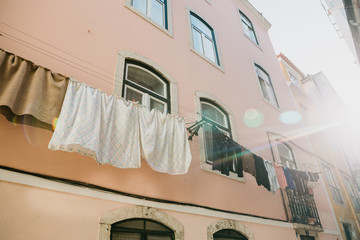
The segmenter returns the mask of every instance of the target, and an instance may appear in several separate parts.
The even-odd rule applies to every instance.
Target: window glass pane
[[[135,220],[125,221],[113,224],[112,227],[114,228],[119,227],[124,228],[139,229],[143,229],[144,227],[144,220],[140,219],[139,220]]]
[[[146,12],[147,8],[147,0],[132,0],[132,6],[133,6],[139,10],[143,13],[146,14],[147,10]]]
[[[202,111],[202,115],[219,124],[223,126],[227,127],[227,121],[226,123],[225,115],[221,112],[215,108],[208,104],[204,103],[202,103],[201,106]]]
[[[118,233],[113,233],[111,237],[111,240],[141,240],[141,234],[139,233],[135,233],[117,232]]]
[[[142,104],[142,94],[128,87],[126,87],[126,91],[125,98],[126,100],[131,101],[140,102],[138,103]]]
[[[129,80],[133,82],[162,96],[165,96],[165,87],[163,82],[153,75],[146,71],[137,67],[132,66],[128,65],[127,78]]]
[[[206,56],[214,62],[215,62],[215,59],[214,46],[213,42],[206,37],[203,38],[204,46],[205,56]]]
[[[201,33],[194,28],[192,28],[193,38],[193,40],[194,48],[200,52],[200,53],[204,54],[202,46]]]
[[[212,163],[213,157],[212,158],[213,152],[212,148],[213,150],[212,141],[213,143],[212,134],[212,127],[210,125],[206,124],[203,125],[203,130],[205,142],[206,162],[207,161]]]
[[[148,235],[148,238],[146,239],[151,240],[170,240],[173,239],[169,236],[160,236],[152,235]]]
[[[272,86],[270,84],[266,84],[268,96],[269,96],[269,101],[275,105],[277,105],[276,97],[275,96]]]
[[[191,23],[195,26],[201,31],[209,37],[212,38],[212,29],[211,29],[206,25],[199,19],[196,17],[192,15],[191,16]]]
[[[151,13],[151,17],[154,21],[163,26],[165,25],[164,22],[164,4],[160,2],[157,0],[152,0]]]
[[[263,95],[263,96],[266,100],[270,101],[270,100],[267,90],[265,82],[261,79],[259,79],[260,84]]]
[[[242,20],[244,25],[251,27],[252,26],[252,22],[251,24],[250,20],[246,19],[248,18],[244,16],[246,15],[241,14],[241,20]]]
[[[147,230],[162,231],[166,231],[170,233],[173,232],[170,229],[163,225],[155,222],[150,221],[146,221],[145,229]]]
[[[259,77],[265,81],[269,83],[270,83],[270,81],[268,75],[258,67],[256,67],[256,71],[258,76]]]
[[[158,111],[164,112],[165,108],[165,104],[156,100],[152,98],[150,100],[150,110],[155,109],[160,110]]]

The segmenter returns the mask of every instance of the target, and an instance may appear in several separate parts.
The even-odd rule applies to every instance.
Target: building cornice
[[[270,29],[271,25],[270,23],[248,0],[238,0],[242,3],[253,13],[260,22],[261,24],[266,30],[267,32]]]

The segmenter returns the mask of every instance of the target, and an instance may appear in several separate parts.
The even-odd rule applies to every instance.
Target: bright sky
[[[277,54],[281,52],[285,54],[304,74],[314,74],[322,70],[330,81],[353,115],[357,116],[360,122],[360,67],[354,63],[355,59],[343,39],[340,39],[324,10],[319,0],[249,0],[255,7],[272,25],[269,31],[269,34]]]

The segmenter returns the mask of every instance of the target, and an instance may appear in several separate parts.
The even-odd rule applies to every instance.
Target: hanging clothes
[[[296,190],[296,187],[292,177],[292,175],[289,169],[288,168],[284,168],[283,166],[283,171],[286,178],[287,186],[287,188],[294,190]]]
[[[154,170],[171,174],[185,174],[188,170],[191,160],[191,154],[189,144],[187,137],[184,119],[179,118],[169,115],[164,114],[159,111],[155,110],[150,111],[144,107],[140,106],[139,107],[140,137],[141,145],[145,159]]]
[[[212,128],[212,152],[209,157],[213,164],[212,169],[215,170],[219,170],[223,174],[228,176],[232,170],[234,172],[240,177],[243,177],[243,172],[241,154],[241,146],[235,142],[214,126]]]
[[[243,169],[244,171],[251,174],[252,176],[256,177],[256,173],[255,162],[253,154],[248,150],[246,148],[242,148],[241,159],[242,157]]]
[[[81,83],[70,81],[66,93],[63,105],[57,125],[48,147],[52,150],[60,150],[72,152],[78,152],[82,154],[92,156],[100,164],[109,164],[116,167],[123,168],[136,168],[140,167],[139,118],[137,105],[112,96],[107,96],[105,93]]]
[[[51,130],[53,122],[59,115],[67,87],[68,82],[68,78],[37,65],[29,61],[0,49],[0,112],[5,115],[8,119],[15,120],[19,123],[23,123],[35,126],[39,126]],[[40,121],[39,125],[34,121]]]
[[[270,191],[272,192],[276,192],[279,188],[280,186],[277,179],[275,169],[272,163],[268,161],[264,160],[265,167],[267,171],[270,185]]]
[[[253,156],[255,161],[256,177],[256,181],[258,185],[258,186],[262,185],[269,191],[271,190],[270,185],[268,174],[268,173],[265,166],[264,161],[262,158],[254,154]]]
[[[287,183],[283,168],[275,163],[274,166],[273,164],[275,170],[277,179],[279,184],[279,186],[281,189],[285,189],[287,187]]]
[[[318,173],[308,172],[309,177],[309,181],[314,182],[318,182],[316,181],[320,178],[319,177]]]
[[[309,193],[308,188],[308,176],[306,172],[292,169],[289,169],[289,172],[290,171],[298,193],[300,195],[308,194]]]

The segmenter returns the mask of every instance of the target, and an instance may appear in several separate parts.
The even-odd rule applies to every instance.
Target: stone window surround
[[[184,228],[182,224],[177,220],[173,217],[164,212],[151,207],[143,206],[131,206],[129,207],[124,207],[112,210],[106,213],[101,217],[100,221],[99,240],[110,240],[111,229],[111,225],[117,222],[134,218],[139,218],[150,219],[158,222],[163,224],[168,227],[174,231],[175,240],[184,240]]]
[[[177,84],[176,80],[169,75],[163,68],[151,60],[143,56],[133,52],[125,51],[119,51],[118,53],[116,71],[114,88],[113,93],[116,96],[122,97],[123,79],[124,79],[125,63],[126,60],[134,60],[145,64],[153,68],[167,80],[169,84],[170,88],[170,96],[171,114],[178,116],[178,103]]]
[[[227,108],[225,104],[221,102],[221,100],[210,94],[205,92],[200,91],[196,91],[194,95],[195,99],[195,108],[197,113],[201,113],[201,103],[200,98],[204,98],[209,100],[219,105],[227,114],[229,118],[232,137],[233,141],[237,141],[237,135],[236,126],[233,113],[231,112],[229,108]],[[213,171],[211,165],[206,162],[205,149],[205,145],[203,140],[204,136],[202,131],[199,131],[199,135],[198,137],[199,141],[200,153],[200,160],[201,168],[206,171],[215,174],[222,176],[224,176],[241,182],[245,182],[245,178],[244,177],[240,178],[235,173],[231,172],[229,176],[224,175],[222,174],[218,171]],[[201,115],[197,114],[196,118],[197,122],[201,120]]]
[[[207,227],[207,240],[214,240],[213,235],[217,232],[224,229],[229,229],[234,230],[240,233],[245,236],[248,240],[253,240],[255,239],[253,234],[247,227],[236,221],[232,220],[225,219],[221,219],[219,220]]]

